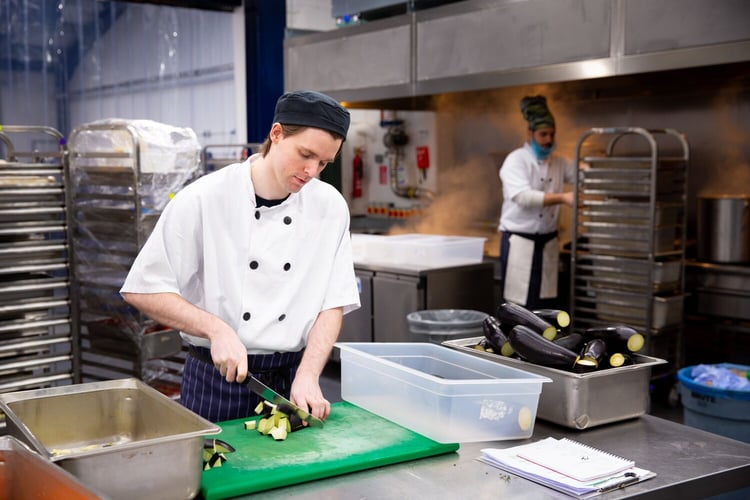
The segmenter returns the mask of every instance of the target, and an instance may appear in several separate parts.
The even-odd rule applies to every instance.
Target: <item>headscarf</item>
[[[547,102],[545,97],[541,95],[535,96],[527,96],[522,99],[520,103],[521,110],[524,117],[529,122],[529,130],[534,131],[540,128],[547,127],[555,128],[555,121],[553,116],[547,106]]]

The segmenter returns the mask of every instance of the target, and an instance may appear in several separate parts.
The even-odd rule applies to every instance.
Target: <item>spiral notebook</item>
[[[561,439],[544,439],[519,451],[518,456],[532,462],[579,481],[584,482],[613,475],[635,466],[635,462],[603,451],[566,438]]]

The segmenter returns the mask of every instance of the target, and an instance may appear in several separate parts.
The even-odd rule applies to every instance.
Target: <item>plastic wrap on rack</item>
[[[149,120],[108,119],[96,121],[79,128],[71,138],[71,150],[75,152],[72,172],[76,177],[73,181],[84,189],[91,189],[91,194],[114,195],[128,195],[129,186],[104,186],[96,180],[86,179],[87,171],[75,166],[106,167],[117,167],[126,166],[137,170],[138,178],[137,191],[141,199],[141,210],[145,213],[163,210],[171,196],[200,173],[200,159],[201,147],[194,131],[190,128],[173,126]],[[112,205],[122,207],[122,203],[111,200]],[[102,173],[98,170],[93,175],[98,176]]]
[[[173,195],[202,174],[200,159],[201,147],[194,131],[190,128],[178,127],[147,120],[106,119],[76,127],[69,138],[70,158],[70,177],[72,186],[73,240],[76,278],[79,284],[79,306],[83,348],[98,357],[114,357],[124,355],[139,360],[136,364],[143,369],[145,360],[171,355],[180,349],[180,338],[177,332],[160,328],[122,300],[119,290],[138,252],[148,238],[159,216]],[[135,376],[146,377],[142,372]]]
[[[141,173],[158,173],[173,174],[179,171],[192,173],[197,169],[201,148],[195,133],[191,128],[173,126],[150,120],[107,119],[92,122],[84,126],[80,134],[76,136],[76,143],[70,146],[78,152],[131,152],[133,148],[133,131],[135,132],[140,154],[139,160]]]

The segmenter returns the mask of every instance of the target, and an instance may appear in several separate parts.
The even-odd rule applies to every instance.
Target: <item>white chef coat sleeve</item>
[[[521,206],[525,208],[540,208],[544,206],[544,192],[529,189],[524,191],[520,192],[512,199]]]
[[[344,231],[341,236],[334,260],[325,298],[321,310],[329,309],[339,307],[343,307],[344,315],[357,309],[361,306],[354,270],[348,220],[347,220]]]
[[[521,192],[532,189],[531,180],[531,174],[528,164],[521,159],[522,150],[515,150],[507,156],[501,168],[499,173],[503,186],[503,196],[508,199],[512,199]]]
[[[168,203],[148,239],[136,258],[120,291],[136,293],[157,293],[168,292],[175,293],[187,298],[187,291],[195,286],[201,267],[200,253],[202,248],[200,229],[201,220],[198,200],[183,191]]]

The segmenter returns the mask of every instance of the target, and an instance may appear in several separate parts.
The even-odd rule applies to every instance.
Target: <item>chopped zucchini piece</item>
[[[257,425],[257,422],[254,420],[250,421],[248,421],[244,422],[244,429],[247,430],[255,430]]]

